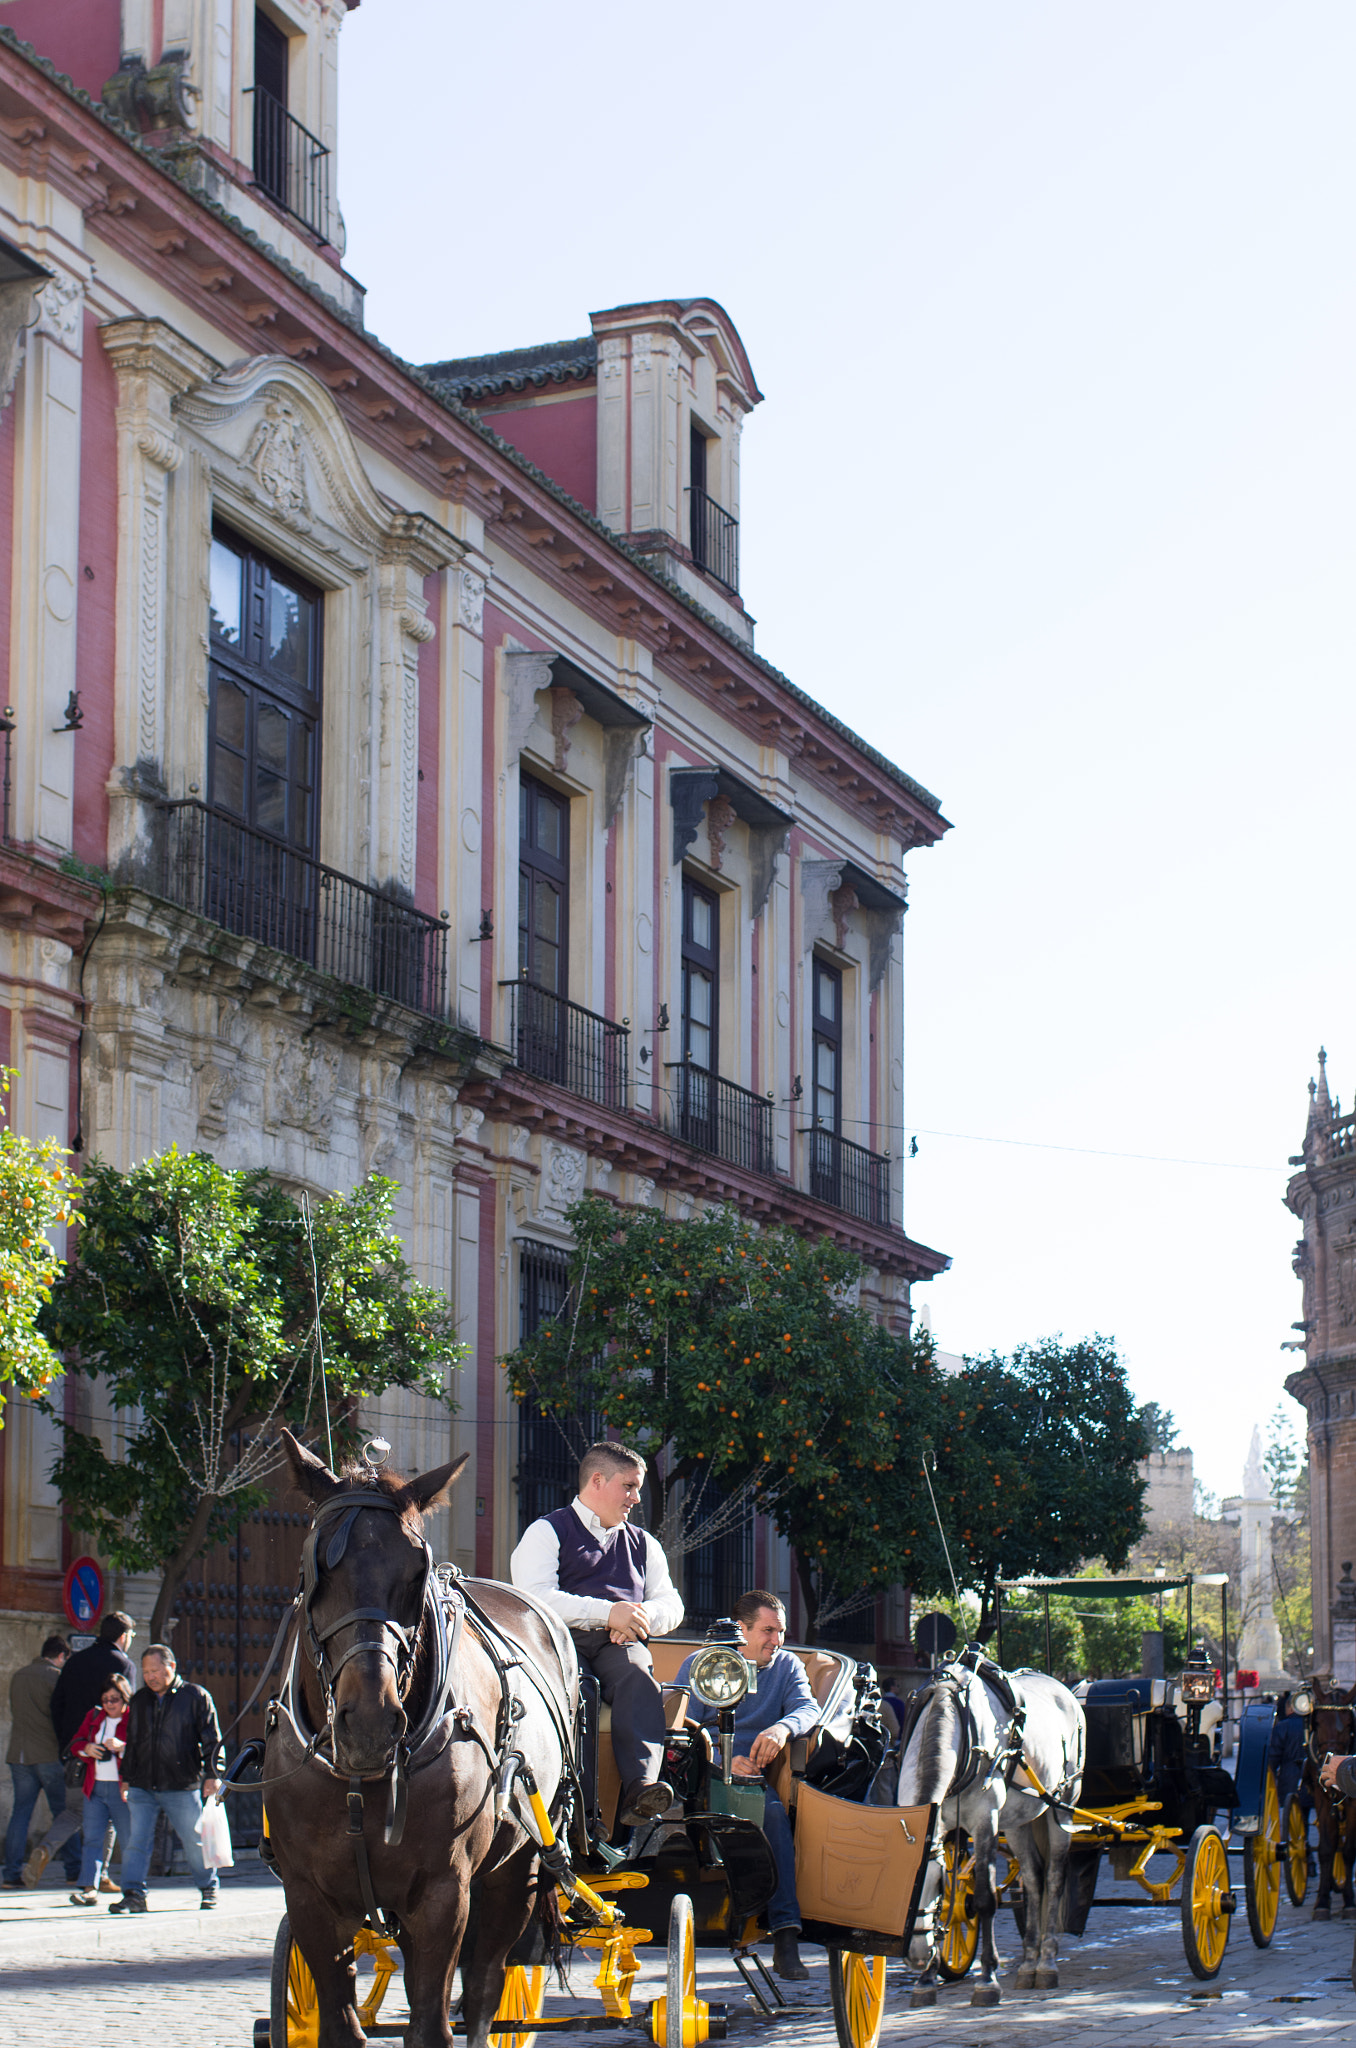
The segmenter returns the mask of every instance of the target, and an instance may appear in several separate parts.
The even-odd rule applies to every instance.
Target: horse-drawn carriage
[[[1275,1708],[1269,1700],[1249,1701],[1242,1714],[1233,1776],[1222,1765],[1219,1741],[1225,1706],[1215,1698],[1215,1674],[1201,1653],[1174,1680],[1140,1677],[1086,1681],[1072,1688],[1084,1711],[1087,1733],[1081,1793],[1068,1813],[1071,1838],[1063,1917],[1065,1932],[1084,1932],[1104,1858],[1117,1879],[1133,1881],[1145,1896],[1135,1904],[1179,1907],[1185,1956],[1194,1975],[1207,1980],[1219,1973],[1238,1899],[1229,1879],[1229,1849],[1241,1855],[1247,1923],[1255,1945],[1269,1946],[1276,1926],[1283,1870],[1293,1898],[1305,1852],[1288,1844],[1269,1755]],[[954,1979],[968,1971],[977,1947],[970,1896],[974,1869],[962,1842],[951,1849],[943,1908],[942,1974]],[[1018,1581],[1019,1590],[1099,1600],[1144,1590],[1143,1582],[1076,1580]],[[1154,1592],[1221,1582],[1220,1575],[1148,1582]],[[1012,1867],[1005,1885],[1020,1916],[1023,1904]]]
[[[643,2024],[658,2048],[692,2048],[725,2032],[725,2010],[697,1997],[697,1944],[725,1946],[762,2017],[793,2012],[755,1952],[777,1877],[761,1824],[762,1795],[732,1776],[733,1712],[757,1674],[733,1642],[666,1637],[650,1646],[667,1701],[666,1773],[678,1795],[671,1813],[633,1833],[618,1824],[621,1789],[595,1681],[575,1682],[573,1657],[553,1616],[511,1589],[435,1566],[412,1512],[436,1504],[450,1477],[434,1473],[404,1486],[338,1479],[294,1446],[294,1470],[316,1504],[290,1646],[261,1762],[268,1853],[288,1892],[275,1947],[269,2018],[256,2021],[255,2048],[324,2048],[362,2032],[432,2048],[452,2033],[520,2048],[550,2029]],[[936,1826],[935,1807],[875,1808],[862,1804],[883,1745],[875,1670],[832,1651],[799,1650],[820,1710],[817,1726],[782,1752],[773,1776],[793,1821],[803,1937],[827,1946],[832,2006],[841,2048],[875,2048],[883,2017],[887,1958],[904,1956],[913,1933]],[[599,2015],[550,2018],[544,2009],[552,1966],[577,1951],[596,1953]],[[666,1990],[645,2009],[632,1999],[642,1945],[665,1941]],[[410,2017],[384,2019],[383,2003],[403,1959]],[[715,1735],[684,1718],[690,1690],[717,1714]],[[451,1974],[460,1956],[461,2016],[450,2019]],[[685,1688],[675,1684],[680,1662],[698,1652]]]

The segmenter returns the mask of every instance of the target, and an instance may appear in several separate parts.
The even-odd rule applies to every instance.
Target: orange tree
[[[675,1488],[708,1472],[725,1489],[747,1482],[753,1506],[768,1512],[794,1547],[811,1633],[820,1608],[846,1613],[898,1579],[935,1579],[934,1546],[907,1531],[923,1526],[910,1485],[923,1486],[914,1458],[900,1462],[902,1449],[930,1430],[931,1350],[880,1330],[852,1299],[861,1262],[826,1241],[812,1243],[786,1230],[761,1231],[728,1208],[678,1224],[651,1210],[624,1211],[589,1197],[568,1212],[575,1237],[569,1296],[562,1310],[504,1361],[513,1394],[561,1417],[597,1412],[611,1433],[645,1444],[653,1473],[651,1523],[658,1532]]]
[[[163,1574],[151,1625],[153,1640],[163,1636],[177,1585],[193,1558],[227,1536],[265,1498],[264,1483],[280,1461],[278,1424],[314,1431],[328,1414],[336,1426],[356,1400],[398,1386],[452,1406],[447,1368],[465,1356],[446,1297],[414,1281],[391,1223],[395,1183],[373,1174],[348,1196],[333,1194],[316,1203],[309,1230],[301,1207],[260,1170],[226,1169],[208,1157],[171,1150],[123,1174],[97,1160],[86,1171],[79,1249],[44,1314],[44,1328],[74,1373],[102,1380],[109,1406],[125,1421],[121,1455],[111,1458],[99,1437],[57,1417],[65,1445],[52,1473],[73,1527],[88,1533],[119,1569]]]
[[[52,1378],[62,1371],[61,1361],[37,1325],[60,1270],[59,1257],[46,1233],[75,1221],[80,1182],[65,1165],[70,1154],[52,1138],[34,1142],[15,1133],[7,1121],[0,1133],[0,1410],[8,1391],[32,1397],[40,1396]],[[7,1094],[17,1071],[0,1067],[0,1093]]]
[[[994,1624],[994,1590],[999,1577],[1075,1574],[1084,1560],[1099,1557],[1113,1571],[1121,1568],[1143,1528],[1143,1482],[1136,1467],[1148,1450],[1144,1426],[1113,1343],[1096,1335],[1067,1346],[1056,1337],[1017,1349],[1010,1357],[967,1361],[964,1371],[940,1380],[935,1389],[934,1488],[958,1579],[981,1594],[980,1641],[987,1640]]]

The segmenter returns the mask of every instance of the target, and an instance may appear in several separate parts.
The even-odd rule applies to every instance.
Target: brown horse
[[[1326,1754],[1344,1756],[1356,1752],[1356,1686],[1349,1692],[1324,1693],[1316,1684],[1314,1709],[1308,1718],[1307,1741],[1308,1755],[1302,1780],[1312,1799],[1317,1823],[1319,1883],[1312,1919],[1331,1918],[1330,1896],[1334,1881],[1334,1860],[1339,1847],[1346,1865],[1340,1889],[1343,1902],[1342,1917],[1356,1917],[1356,1890],[1352,1889],[1356,1872],[1356,1803],[1333,1796],[1320,1782],[1320,1770]]]
[[[515,1760],[526,1766],[556,1822],[568,1797],[566,1753],[572,1751],[578,1696],[578,1669],[569,1635],[555,1617],[508,1587],[435,1571],[420,1518],[444,1501],[466,1458],[405,1482],[385,1470],[335,1473],[283,1431],[294,1482],[313,1505],[297,1617],[280,1697],[270,1709],[263,1773],[269,1839],[285,1890],[292,1937],[316,1980],[320,2048],[349,2048],[365,2039],[356,2013],[353,1938],[362,1925],[385,1922],[402,1950],[410,2015],[407,2048],[445,2048],[451,2041],[451,1985],[460,1960],[464,2015],[471,2048],[483,2048],[503,1989],[505,1957],[527,1928],[541,1892],[544,1917],[552,1903]],[[473,1882],[479,1907],[467,1934]]]

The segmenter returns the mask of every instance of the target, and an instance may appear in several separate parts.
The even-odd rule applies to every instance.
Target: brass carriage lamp
[[[717,1712],[723,1782],[728,1785],[733,1782],[734,1711],[750,1689],[748,1662],[738,1651],[725,1644],[710,1644],[697,1653],[690,1668],[687,1683],[698,1698]]]

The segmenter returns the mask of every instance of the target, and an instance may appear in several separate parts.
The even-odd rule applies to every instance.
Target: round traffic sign
[[[943,1612],[935,1611],[924,1615],[917,1624],[914,1636],[914,1646],[919,1653],[930,1658],[941,1656],[955,1644],[957,1633],[955,1623]]]
[[[104,1598],[104,1583],[101,1567],[93,1557],[83,1556],[73,1561],[66,1574],[63,1588],[65,1613],[74,1627],[87,1627],[98,1619]]]

